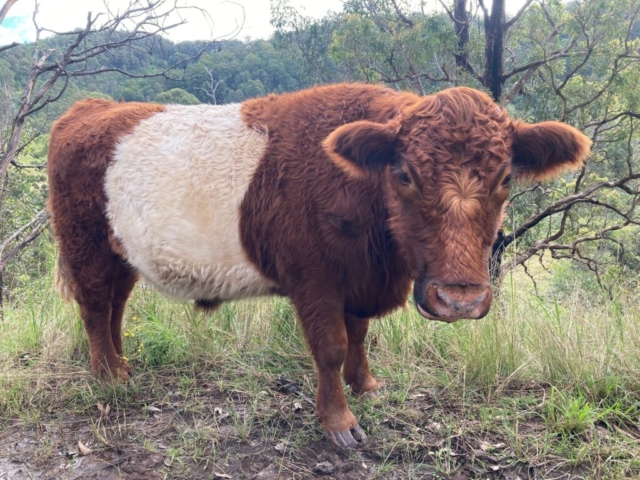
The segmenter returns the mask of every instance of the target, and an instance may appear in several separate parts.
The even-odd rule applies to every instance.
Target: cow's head
[[[509,194],[512,180],[537,180],[551,177],[568,168],[580,166],[589,152],[590,140],[573,127],[557,122],[530,124],[509,119],[505,110],[497,106],[486,94],[467,88],[453,88],[421,99],[416,103],[403,109],[397,117],[385,124],[363,121],[343,125],[330,134],[323,145],[333,161],[349,175],[363,178],[377,178],[381,181],[389,216],[389,227],[405,258],[415,272],[414,296],[420,313],[427,318],[451,322],[463,318],[481,318],[489,311],[492,298],[488,268],[488,259],[500,224],[503,208]]]

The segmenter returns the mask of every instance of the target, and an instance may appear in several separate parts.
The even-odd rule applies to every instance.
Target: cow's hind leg
[[[115,351],[119,357],[121,366],[127,373],[131,372],[132,368],[130,364],[122,358],[123,353],[122,344],[121,328],[124,311],[127,301],[138,279],[137,274],[132,271],[130,267],[120,260],[118,265],[114,267],[111,318],[111,336]]]
[[[104,241],[98,236],[77,235],[76,237],[59,236],[59,246],[62,260],[72,286],[71,290],[78,304],[89,342],[92,370],[98,376],[106,380],[126,381],[129,376],[116,349],[114,338],[118,339],[118,348],[122,349],[119,340],[119,331],[122,311],[124,307],[123,290],[130,290],[129,283],[116,280],[122,280],[122,264],[120,258],[112,252],[104,235]],[[118,301],[114,301],[116,291],[119,296]],[[115,319],[115,325],[112,333],[112,323]]]
[[[366,435],[353,414],[348,407],[342,386],[340,371],[348,351],[348,341],[342,305],[335,305],[329,300],[323,300],[321,295],[315,297],[307,291],[300,297],[292,299],[297,308],[307,340],[316,363],[318,372],[318,383],[316,399],[316,411],[326,435],[336,446],[353,448],[366,442]]]
[[[128,373],[123,367],[121,360],[115,349],[111,330],[113,293],[112,285],[106,281],[100,285],[96,282],[92,285],[81,285],[77,287],[78,293],[76,299],[80,308],[80,313],[88,336],[92,370],[98,376],[104,379],[125,381],[128,377]]]
[[[348,340],[348,347],[343,370],[344,379],[347,384],[351,386],[352,391],[357,394],[364,394],[368,396],[375,397],[380,384],[372,375],[369,369],[364,343],[369,324],[369,319],[360,318],[346,315],[345,322]]]

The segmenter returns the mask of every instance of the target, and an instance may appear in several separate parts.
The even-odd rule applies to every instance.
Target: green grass
[[[380,479],[401,467],[404,475],[421,477],[424,468],[443,476],[454,474],[460,467],[459,451],[466,451],[468,468],[490,469],[494,457],[501,468],[535,468],[543,472],[546,465],[583,477],[600,478],[640,474],[637,425],[640,417],[640,308],[634,299],[614,303],[585,295],[579,288],[559,303],[549,290],[537,298],[521,279],[508,279],[489,316],[480,321],[465,321],[450,325],[425,320],[411,307],[372,323],[367,345],[373,373],[388,385],[380,399],[372,401],[349,400],[351,408],[376,441],[369,456]],[[5,307],[5,318],[0,324],[0,426],[37,425],[55,420],[57,414],[93,415],[98,401],[132,417],[171,407],[180,414],[173,425],[172,444],[163,452],[165,472],[182,471],[187,465],[232,464],[228,445],[248,445],[258,442],[277,444],[286,440],[281,467],[310,442],[324,442],[308,399],[314,395],[316,375],[289,301],[278,297],[225,304],[211,316],[195,312],[190,304],[171,301],[141,284],[137,287],[127,309],[124,327],[124,350],[135,369],[133,381],[126,385],[108,385],[94,380],[89,371],[88,347],[76,307],[62,302],[47,277],[22,294],[21,301]],[[134,438],[133,421],[124,416],[109,430],[95,418],[90,422],[94,440],[109,449],[117,439]],[[279,378],[291,379],[302,386],[302,395],[282,396],[273,387]],[[158,447],[144,435],[140,442],[147,452],[158,452]]]

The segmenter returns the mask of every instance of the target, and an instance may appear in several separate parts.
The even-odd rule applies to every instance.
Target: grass
[[[456,474],[466,478],[492,478],[509,471],[513,475],[565,478],[618,478],[640,474],[638,421],[640,417],[640,310],[637,301],[613,302],[591,297],[577,287],[559,301],[549,289],[537,298],[521,278],[508,278],[488,318],[445,325],[425,320],[412,307],[372,323],[367,345],[372,369],[387,385],[380,399],[365,401],[349,397],[350,406],[373,440],[364,452],[331,453],[334,464],[343,464],[339,479],[366,467],[372,478],[445,478]],[[62,303],[47,276],[5,309],[5,318],[0,324],[0,433],[4,446],[28,430],[62,429],[29,453],[29,468],[36,472],[59,460],[60,444],[74,444],[81,437],[95,450],[96,459],[121,454],[123,446],[134,449],[141,460],[135,465],[118,464],[122,472],[159,459],[148,471],[161,472],[167,478],[215,478],[215,472],[232,471],[241,478],[262,469],[274,469],[283,478],[310,476],[320,451],[330,451],[313,415],[314,369],[288,300],[275,298],[229,303],[210,316],[194,312],[191,305],[172,301],[139,284],[127,308],[124,330],[124,350],[136,371],[132,383],[112,386],[93,380],[88,369],[88,345],[75,307]],[[95,404],[109,405],[113,413],[103,418]],[[282,390],[282,382],[296,385],[295,391]],[[80,457],[66,454],[67,463],[77,462]]]

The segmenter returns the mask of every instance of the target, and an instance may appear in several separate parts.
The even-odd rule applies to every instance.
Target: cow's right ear
[[[394,161],[396,149],[396,141],[401,124],[397,119],[384,124],[361,120],[343,125],[332,132],[323,143],[323,147],[334,163],[350,175],[360,177],[371,171],[380,171],[388,164]]]

